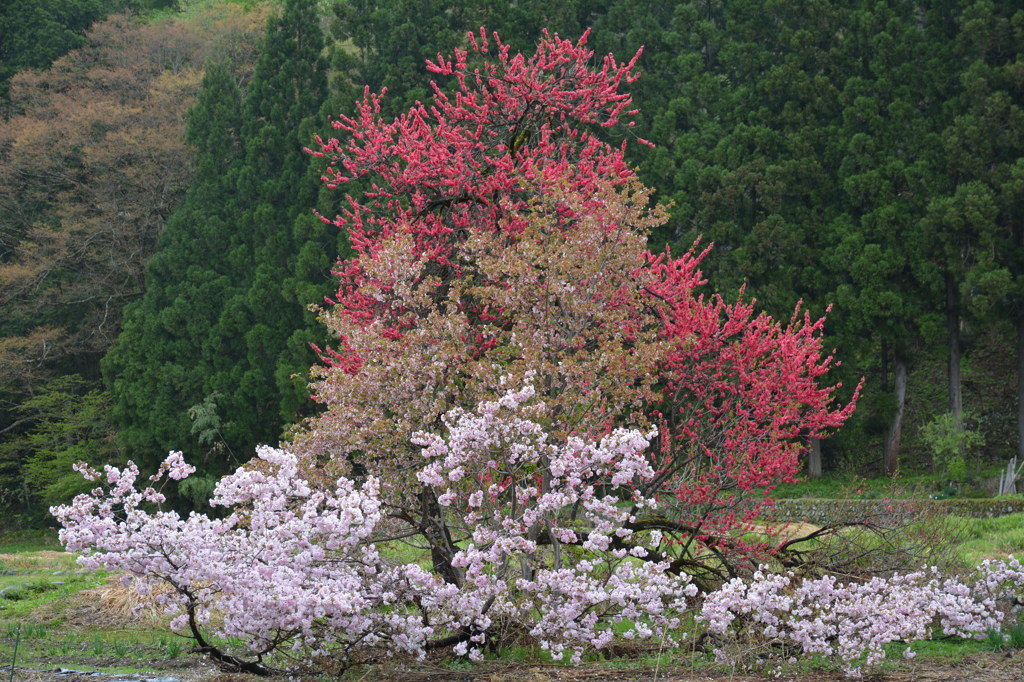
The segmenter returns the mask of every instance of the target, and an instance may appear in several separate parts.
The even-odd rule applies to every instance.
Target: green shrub
[[[966,480],[967,474],[966,455],[973,449],[983,446],[985,441],[984,436],[981,432],[969,428],[962,422],[973,420],[969,413],[964,414],[961,424],[957,424],[952,413],[945,413],[937,416],[921,428],[920,433],[922,439],[932,453],[933,463],[937,472],[944,473],[954,480],[961,484]]]

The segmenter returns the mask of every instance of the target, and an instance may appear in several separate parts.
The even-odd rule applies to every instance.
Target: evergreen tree
[[[726,291],[741,283],[776,315],[800,299],[816,311],[835,303],[828,329],[851,377],[868,375],[868,390],[851,425],[860,433],[857,451],[873,438],[885,443],[885,469],[896,470],[908,372],[915,355],[944,343],[950,350],[950,406],[959,412],[959,331],[970,314],[1012,318],[1020,285],[1020,233],[1013,218],[1019,211],[1019,88],[1019,47],[1013,27],[1024,22],[1020,3],[938,2],[722,2],[701,0],[672,3],[616,2],[594,28],[600,49],[624,53],[644,45],[643,78],[633,87],[640,115],[636,126],[659,147],[637,160],[641,177],[674,204],[668,229],[658,237],[685,247],[699,236],[716,244],[703,268]]]
[[[198,98],[189,115],[185,139],[195,147],[195,179],[178,209],[172,214],[153,258],[147,263],[145,296],[127,310],[123,328],[116,344],[103,360],[103,369],[115,398],[115,418],[121,427],[120,438],[134,456],[155,460],[170,448],[189,448],[197,444],[190,434],[189,408],[204,398],[208,381],[204,353],[210,330],[218,321],[224,299],[234,290],[233,273],[226,258],[238,205],[233,189],[242,159],[240,140],[242,98],[233,75],[224,63],[216,62],[207,67]]]
[[[339,103],[342,110],[350,110],[365,86],[377,93],[386,87],[390,94],[382,103],[387,112],[396,113],[415,100],[427,101],[431,77],[425,69],[425,61],[462,43],[466,30],[472,28],[465,12],[473,2],[440,2],[436,0],[404,0],[384,3],[367,0],[343,0],[333,5],[334,18],[332,32],[336,40],[351,44],[355,49],[338,49],[333,53],[334,68],[339,77]]]
[[[337,75],[340,110],[349,111],[365,86],[375,93],[386,87],[388,94],[381,103],[385,116],[402,112],[416,101],[427,101],[432,94],[430,83],[438,75],[427,73],[425,62],[458,47],[465,48],[467,32],[477,33],[482,26],[490,37],[495,31],[513,51],[533,50],[545,30],[574,41],[604,16],[608,0],[565,0],[555,3],[545,0],[525,0],[511,4],[505,0],[460,0],[445,2],[437,0],[406,0],[383,2],[368,0],[341,0],[334,4],[333,37],[346,48],[334,50],[333,67]]]
[[[329,290],[330,270],[338,252],[339,230],[322,222],[312,211],[318,207],[321,169],[303,149],[312,144],[327,96],[324,44],[314,0],[290,0],[268,26],[266,42],[243,106],[242,140],[244,157],[237,179],[237,198],[241,206],[229,251],[229,261],[241,265],[233,295],[225,301],[221,317],[210,333],[220,347],[207,355],[210,391],[225,396],[224,411],[233,416],[228,440],[249,445],[259,442],[276,442],[285,425],[295,421],[310,405],[306,383],[307,372],[315,357],[308,344],[321,339],[323,333],[307,306],[320,302]]]
[[[135,456],[156,457],[170,448],[205,454],[204,473],[214,477],[237,463],[235,453],[248,453],[256,443],[276,443],[285,427],[310,410],[305,373],[316,358],[308,346],[323,334],[306,306],[322,301],[338,249],[339,232],[316,217],[321,174],[303,148],[314,140],[315,124],[327,97],[323,42],[313,0],[288,0],[280,14],[269,21],[263,49],[245,97],[241,96],[227,68],[213,64],[205,75],[203,92],[189,119],[188,140],[197,147],[196,180],[180,210],[175,215],[148,270],[146,297],[130,314],[117,348],[105,359],[105,374],[113,388],[125,443]]]
[[[973,326],[986,326],[1009,319],[1017,336],[1016,363],[1017,385],[1017,454],[1024,458],[1024,248],[1021,223],[1024,201],[1024,68],[1022,29],[1024,25],[1024,2],[992,2],[983,0],[964,3],[956,18],[956,32],[951,40],[958,69],[956,95],[950,98],[951,115],[941,137],[945,173],[949,179],[946,193],[934,196],[925,225],[937,231],[931,241],[943,247],[934,260],[943,269],[947,285],[950,362],[950,408],[959,426],[961,399],[956,363],[962,342],[959,332],[965,319]]]

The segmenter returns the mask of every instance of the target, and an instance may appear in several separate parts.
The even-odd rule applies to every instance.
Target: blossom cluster
[[[466,589],[481,590],[502,607],[494,610],[522,624],[557,660],[568,650],[577,662],[586,648],[601,648],[613,640],[613,625],[632,637],[672,639],[671,632],[679,629],[687,598],[698,592],[685,575],[670,575],[668,560],[657,560],[658,536],[640,538],[627,529],[634,507],[657,508],[656,500],[642,496],[636,486],[656,475],[644,453],[655,434],[618,428],[594,443],[575,436],[554,444],[541,424],[523,414],[545,415],[545,404],[535,400],[535,388],[529,384],[506,392],[499,400],[482,402],[472,414],[455,408],[446,417],[446,437],[421,432],[414,439],[429,462],[418,474],[419,481],[434,488],[440,505],[458,509],[459,522],[450,526],[467,537],[467,545],[456,553],[452,563],[464,573]]]
[[[205,633],[215,612],[220,615],[217,635],[243,640],[250,658],[291,667],[326,656],[342,662],[375,656],[382,650],[418,656],[438,645],[477,659],[503,626],[526,632],[555,657],[578,661],[585,650],[607,647],[617,638],[650,639],[671,647],[682,639],[688,612],[698,607],[696,623],[717,638],[719,659],[730,660],[741,647],[767,658],[786,650],[839,658],[852,674],[878,663],[889,643],[927,639],[937,634],[980,638],[1003,623],[1007,601],[1024,598],[1024,569],[1016,559],[984,562],[968,580],[942,576],[934,569],[846,584],[831,576],[808,579],[760,568],[749,580],[737,578],[703,594],[672,562],[659,531],[633,531],[635,509],[658,505],[641,494],[642,483],[655,475],[644,454],[655,433],[616,429],[595,442],[576,437],[554,440],[542,422],[549,410],[529,383],[467,411],[456,409],[446,415],[445,436],[422,433],[415,437],[425,461],[416,476],[456,518],[453,563],[459,579],[450,583],[417,564],[390,562],[387,513],[375,478],[360,485],[341,477],[330,490],[310,484],[293,453],[262,446],[255,461],[219,482],[211,502],[231,511],[224,519],[159,510],[165,496],[151,486],[138,490],[139,469],[106,467],[102,473],[80,464],[82,475],[107,484],[52,511],[63,527],[60,540],[88,566],[121,570],[172,617],[172,627],[196,639],[201,650],[222,656]],[[150,482],[185,478],[193,469],[173,452]]]
[[[284,451],[262,446],[257,452],[258,465],[240,469],[218,482],[211,504],[232,507],[232,513],[221,519],[193,513],[185,519],[174,511],[148,511],[146,507],[163,503],[165,497],[151,486],[137,491],[138,468],[130,462],[123,470],[105,466],[108,489],[99,488],[51,511],[63,527],[59,537],[68,550],[81,552],[83,565],[120,570],[172,618],[171,627],[195,638],[202,648],[210,648],[203,630],[214,610],[223,617],[218,635],[243,639],[250,655],[259,658],[278,649],[315,653],[328,641],[337,650],[371,646],[387,639],[395,649],[418,653],[431,632],[416,618],[387,611],[387,605],[407,601],[413,595],[431,602],[445,596],[435,577],[415,564],[389,568],[369,540],[382,515],[376,480],[370,479],[358,488],[351,480],[339,479],[333,491],[315,490],[298,473],[296,456]],[[171,454],[153,478],[183,478],[190,469],[176,452]],[[82,465],[83,474],[94,481],[100,474]]]
[[[798,580],[792,572],[774,573],[762,567],[748,580],[735,578],[705,597],[697,619],[705,624],[709,632],[723,637],[725,642],[757,647],[762,659],[771,658],[775,652],[796,648],[806,654],[819,654],[840,659],[849,674],[859,674],[861,668],[873,666],[885,657],[885,646],[895,642],[908,643],[904,656],[913,657],[909,643],[938,635],[982,639],[991,631],[998,631],[1004,620],[1007,600],[1015,601],[1024,594],[1024,569],[1012,555],[1006,562],[985,560],[970,582],[941,575],[935,567],[887,578],[876,577],[864,582],[840,582],[835,576]],[[725,644],[714,651],[719,661],[736,662]]]
[[[70,551],[79,551],[84,565],[124,571],[173,618],[171,627],[195,638],[203,650],[214,651],[202,630],[215,610],[224,618],[217,634],[244,640],[249,655],[260,659],[273,653],[295,652],[304,658],[327,653],[342,661],[387,642],[391,651],[422,655],[432,636],[451,636],[456,651],[478,658],[495,623],[512,621],[527,630],[558,657],[568,650],[577,661],[585,648],[605,646],[613,638],[612,625],[620,624],[635,637],[669,637],[694,589],[686,577],[668,574],[666,561],[633,562],[651,551],[636,543],[632,552],[610,548],[628,519],[615,492],[654,474],[642,457],[652,434],[616,430],[595,444],[575,437],[559,447],[548,443],[542,426],[521,413],[545,411],[542,403],[531,403],[535,390],[529,385],[509,391],[498,401],[482,403],[474,413],[449,412],[447,439],[423,434],[417,439],[428,461],[418,478],[439,490],[442,503],[460,508],[466,540],[450,562],[461,573],[459,584],[447,583],[415,563],[393,564],[379,546],[386,519],[377,481],[370,477],[360,486],[342,476],[329,491],[303,477],[295,454],[268,447],[258,448],[256,461],[219,481],[210,504],[232,509],[221,520],[194,513],[184,519],[174,511],[146,511],[165,500],[152,486],[137,491],[138,467],[105,468],[108,490],[101,487],[51,511],[62,525],[61,540]],[[192,469],[173,452],[152,479],[183,478]],[[606,495],[596,495],[595,478],[612,481]],[[82,473],[94,481],[102,475],[81,464]],[[574,521],[567,512],[575,506],[583,510]],[[543,459],[551,476],[540,474]],[[160,583],[172,589],[153,590]]]

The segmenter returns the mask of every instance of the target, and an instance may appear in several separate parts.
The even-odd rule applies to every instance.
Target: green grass
[[[954,492],[954,487],[941,475],[926,473],[907,475],[900,475],[894,478],[884,477],[865,478],[852,475],[831,475],[827,478],[807,479],[790,484],[779,485],[774,495],[779,498],[806,498],[829,499],[843,498],[866,499],[881,499],[886,497],[911,498],[944,497]],[[993,469],[978,472],[960,488],[956,496],[965,497],[983,496],[976,483],[983,478],[999,475],[999,470]]]
[[[73,572],[80,569],[74,557],[66,554],[54,555],[50,549],[49,555],[33,552],[24,552],[12,554],[0,553],[0,571],[13,571],[19,574],[23,574],[27,571],[56,571]],[[0,575],[0,584],[2,579],[13,577],[10,575]]]
[[[951,638],[915,642],[910,645],[911,651],[915,653],[917,657],[954,664],[962,662],[972,655],[988,651],[987,640],[980,640]],[[908,645],[896,643],[890,645],[886,648],[887,658],[894,660],[900,659]]]
[[[0,596],[0,620],[27,620],[37,611],[45,606],[50,606],[52,612],[59,614],[61,607],[67,605],[67,598],[76,592],[98,586],[106,579],[106,572],[93,572],[81,575],[45,576],[2,576],[6,580],[0,584],[0,590],[4,586],[13,586],[17,589]],[[54,581],[63,582],[63,585],[57,585]]]
[[[24,530],[10,531],[0,534],[0,554],[48,551],[63,551],[55,531],[45,530]]]
[[[168,658],[176,658],[182,654],[182,644],[181,640],[172,640],[163,645],[163,650]]]
[[[1018,649],[1024,649],[1024,616],[1021,616],[1015,624],[1010,628],[1006,634],[1006,642],[1010,647]]]
[[[398,563],[414,563],[429,570],[432,566],[431,550],[421,548],[426,546],[426,541],[420,534],[403,540],[395,540],[377,545],[380,553],[389,560]]]
[[[151,627],[77,626],[65,624],[76,606],[75,593],[101,585],[109,578],[106,571],[83,571],[71,554],[63,554],[53,531],[21,531],[0,535],[0,589],[15,588],[0,596],[0,661],[8,665],[15,660],[15,641],[17,645],[16,664],[28,668],[83,667],[109,673],[133,673],[141,671],[133,662],[145,659],[174,658],[183,652],[183,641],[171,641],[166,631]]]
[[[10,662],[14,655],[13,646],[15,639],[19,637],[17,659],[19,666],[41,668],[86,666],[90,669],[108,672],[136,672],[140,669],[132,664],[136,661],[179,657],[184,650],[182,641],[160,642],[166,636],[154,630],[141,629],[128,631],[118,628],[63,629],[57,624],[8,622],[0,625],[0,661]]]
[[[1004,558],[1011,554],[1024,558],[1024,514],[1014,514],[988,519],[959,519],[964,525],[963,540],[957,549],[968,564],[975,565],[988,558]]]

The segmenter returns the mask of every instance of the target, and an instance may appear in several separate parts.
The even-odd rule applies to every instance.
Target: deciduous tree
[[[330,186],[369,175],[375,188],[335,221],[349,231],[359,256],[338,266],[341,286],[324,320],[340,340],[314,390],[328,411],[298,432],[296,447],[318,466],[330,461],[328,477],[353,465],[380,477],[395,521],[410,525],[429,539],[437,571],[458,585],[463,578],[450,562],[461,539],[445,522],[433,489],[415,486],[418,453],[407,445],[414,433],[436,431],[446,411],[495,397],[506,377],[518,382],[531,372],[545,400],[551,437],[596,436],[615,425],[661,426],[660,447],[650,454],[659,474],[639,488],[652,498],[678,500],[667,515],[637,521],[636,531],[658,531],[674,538],[676,569],[701,570],[707,551],[741,554],[747,549],[732,533],[755,517],[773,485],[796,474],[799,438],[818,435],[842,422],[852,407],[831,411],[831,389],[816,385],[831,363],[821,352],[820,323],[800,314],[784,327],[747,305],[699,295],[698,254],[650,256],[644,247],[650,229],[664,220],[623,160],[623,150],[603,143],[582,126],[613,127],[632,116],[631,99],[618,89],[631,80],[635,61],[622,65],[607,57],[599,69],[589,69],[586,45],[546,37],[531,58],[512,54],[507,45],[494,43],[495,60],[474,71],[469,55],[487,56],[492,46],[482,33],[471,49],[430,67],[460,84],[453,96],[437,90],[432,106],[420,105],[389,123],[379,119],[379,96],[367,94],[356,117],[340,119],[336,126],[350,134],[349,141],[326,140],[321,151],[331,159]],[[552,537],[549,518],[532,530],[532,539]],[[550,477],[542,462],[536,475]]]

